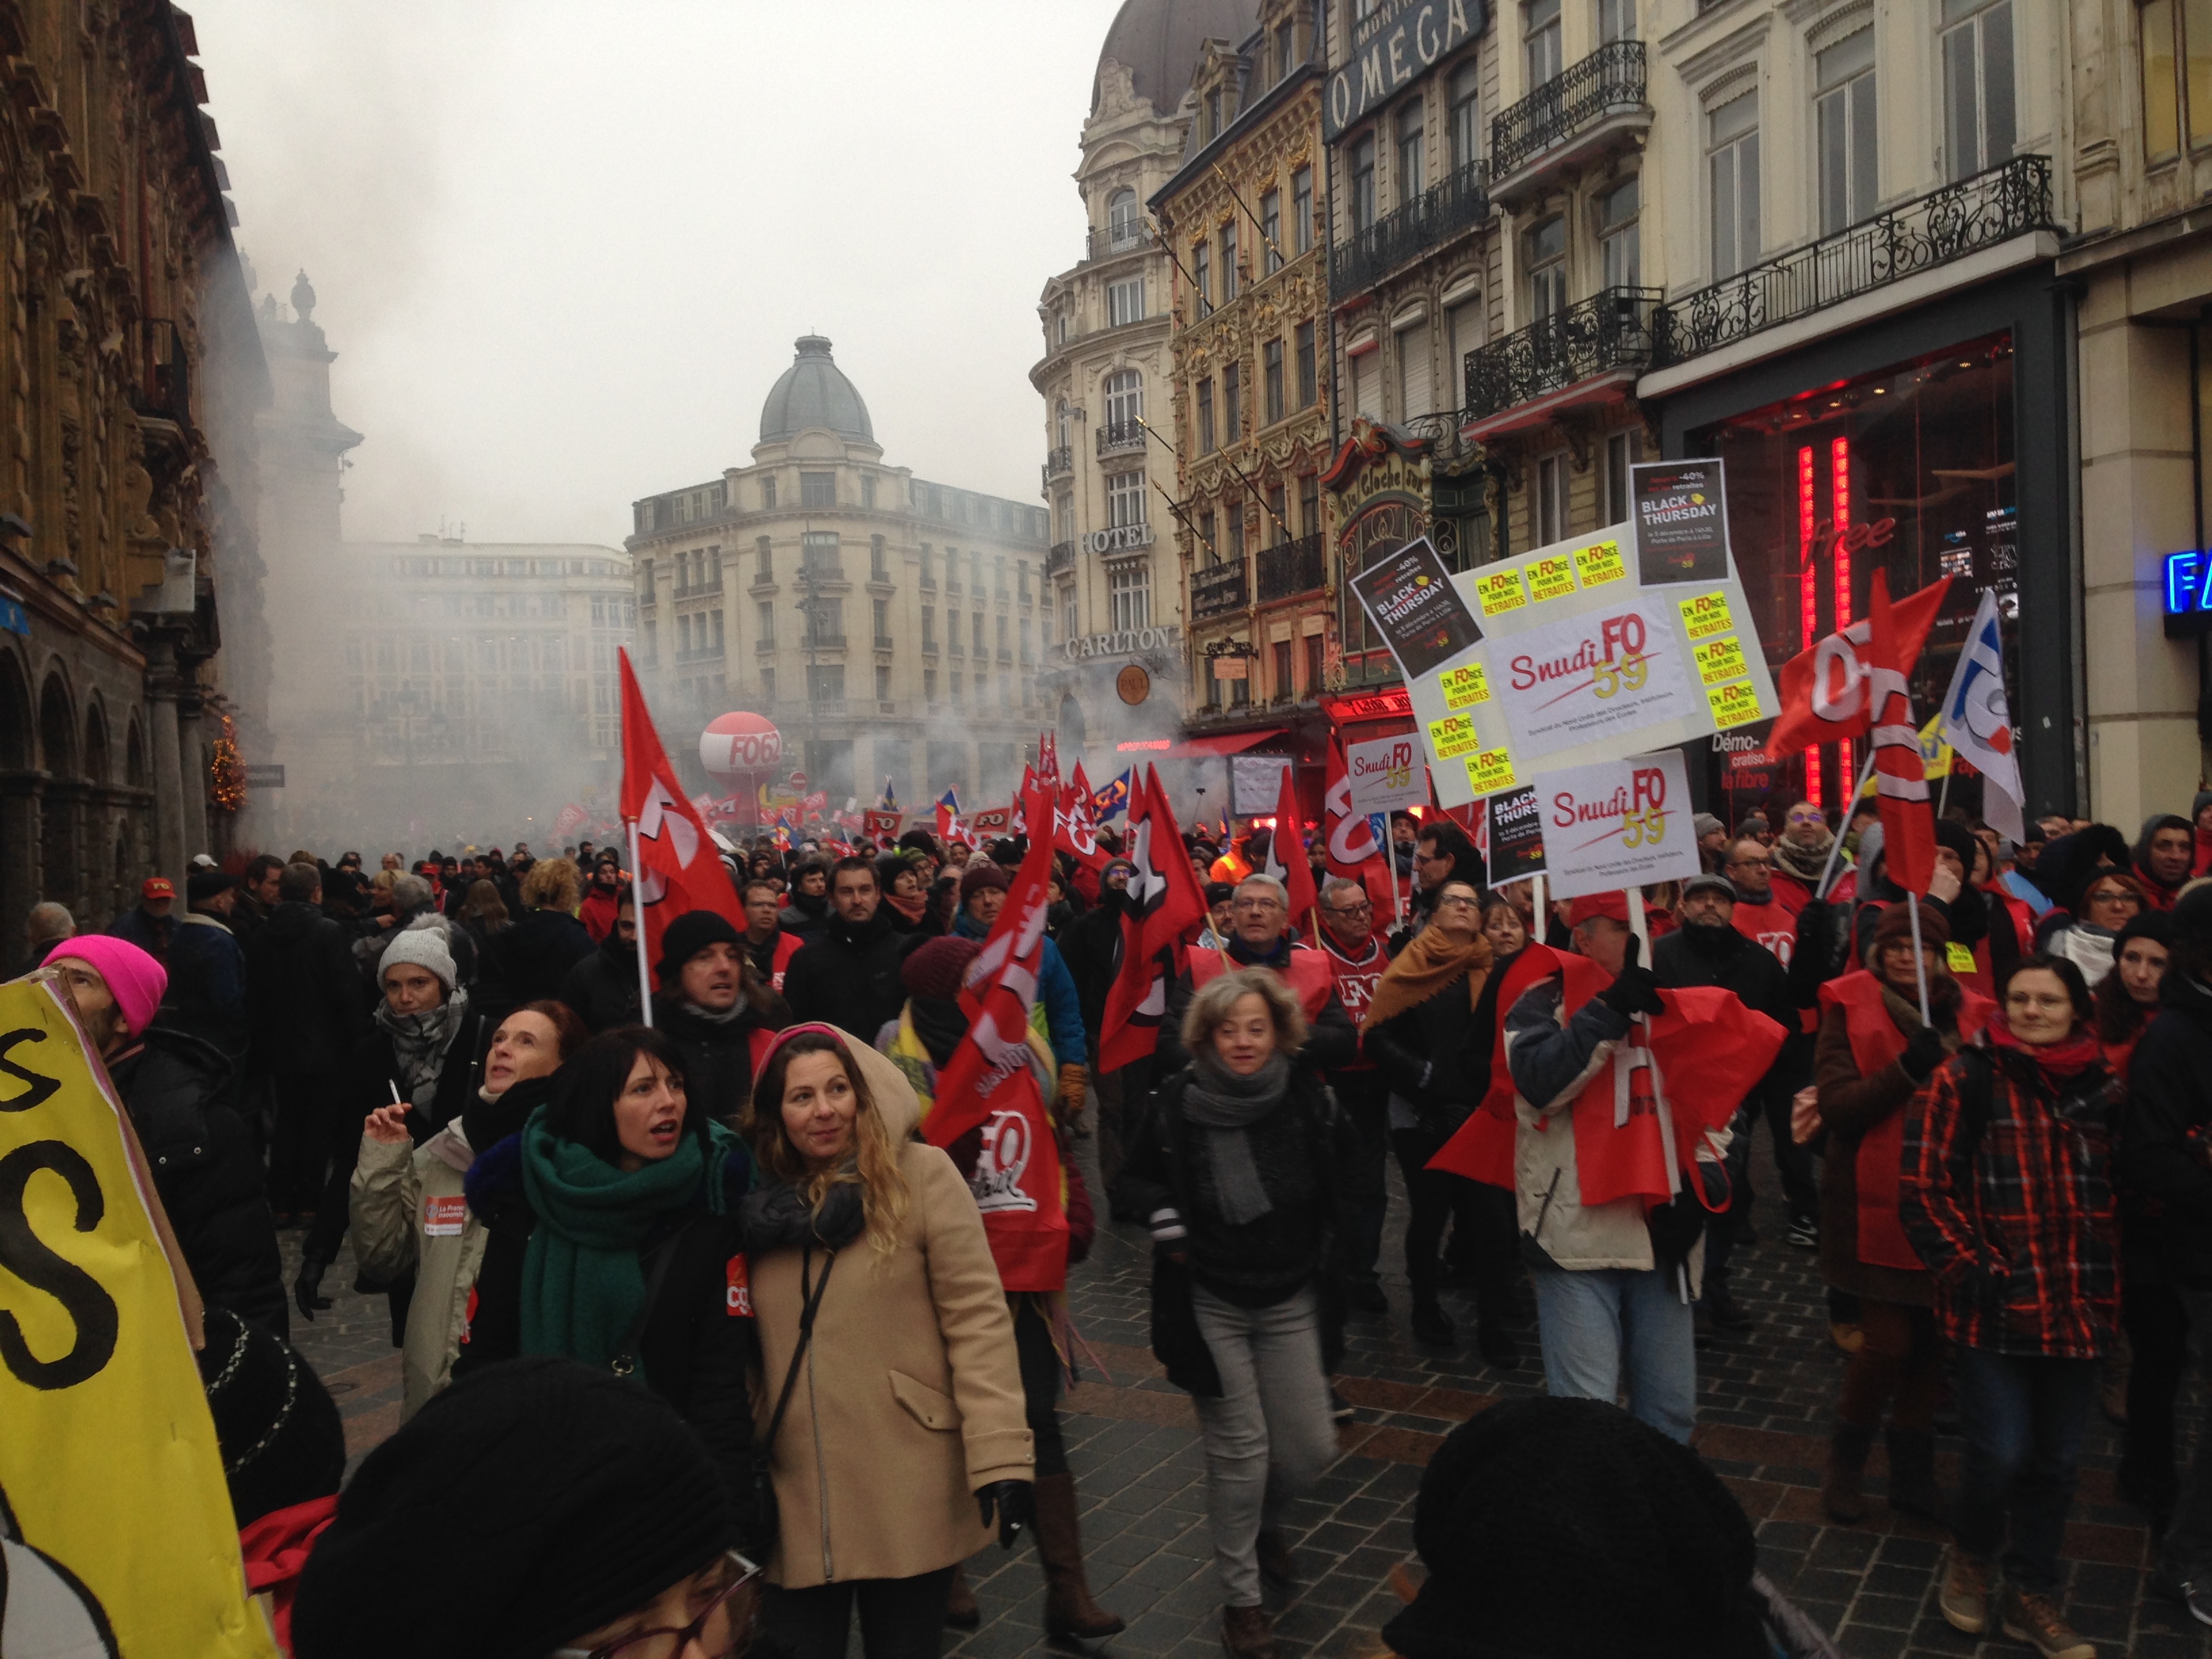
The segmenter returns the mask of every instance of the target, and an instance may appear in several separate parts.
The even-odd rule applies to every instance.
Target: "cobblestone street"
[[[2023,1644],[1955,1633],[1935,1608],[1943,1534],[1885,1509],[1879,1449],[1869,1474],[1870,1516],[1858,1527],[1827,1523],[1816,1495],[1842,1358],[1831,1344],[1813,1253],[1782,1244],[1778,1211],[1759,1213],[1759,1244],[1736,1255],[1737,1296],[1759,1322],[1746,1336],[1700,1341],[1700,1448],[1756,1522],[1764,1571],[1857,1659],[2027,1653]],[[1202,1659],[1218,1654],[1219,1597],[1206,1536],[1202,1462],[1188,1398],[1162,1379],[1146,1346],[1149,1242],[1139,1227],[1105,1231],[1071,1285],[1076,1326],[1097,1357],[1062,1405],[1095,1592],[1130,1628],[1100,1648],[1108,1654]],[[1389,1583],[1393,1568],[1413,1562],[1413,1510],[1422,1466],[1450,1427],[1499,1398],[1542,1390],[1532,1327],[1523,1334],[1523,1363],[1510,1373],[1486,1368],[1473,1352],[1471,1302],[1448,1291],[1447,1308],[1463,1325],[1461,1352],[1433,1357],[1411,1342],[1401,1247],[1403,1199],[1393,1169],[1391,1228],[1382,1264],[1391,1315],[1354,1319],[1341,1392],[1358,1410],[1321,1486],[1301,1504],[1294,1535],[1304,1579],[1293,1595],[1269,1601],[1287,1646],[1335,1659],[1380,1651],[1376,1632],[1397,1603]],[[2145,1593],[2152,1547],[2140,1515],[2112,1492],[2119,1431],[2094,1414],[2068,1547],[2067,1613],[2102,1655],[2190,1659],[2212,1653],[2212,1641],[2175,1606]],[[352,1294],[349,1257],[328,1277],[339,1304],[295,1335],[337,1395],[356,1456],[396,1427],[400,1382],[383,1300]],[[1009,1557],[993,1548],[969,1564],[984,1624],[947,1646],[948,1654],[1005,1659],[1042,1650],[1042,1581],[1031,1549]],[[1942,1442],[1945,1483],[1955,1482],[1958,1441]],[[2201,1402],[2191,1395],[2185,1427],[2197,1426]]]

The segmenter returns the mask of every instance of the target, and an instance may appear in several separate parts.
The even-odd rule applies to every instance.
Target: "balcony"
[[[803,565],[799,573],[800,580],[805,582],[845,581],[847,578],[841,562],[808,562]]]
[[[878,651],[891,651],[894,647],[894,638],[888,635],[879,633],[872,635],[874,648]]]
[[[1677,365],[1793,321],[1876,293],[1884,288],[2039,230],[2056,233],[2051,196],[2051,161],[2046,155],[2024,155],[1680,298],[1660,309],[1652,321],[1653,368]]]
[[[1257,599],[1261,605],[1322,588],[1326,584],[1326,563],[1321,534],[1314,533],[1258,551],[1255,561]]]
[[[1049,450],[1042,469],[1043,480],[1048,484],[1054,478],[1068,474],[1073,469],[1073,447],[1068,445],[1060,445]]]
[[[1649,130],[1653,114],[1646,100],[1646,48],[1640,40],[1608,42],[1492,119],[1490,198],[1506,209],[1552,186],[1563,173],[1584,168],[1607,149]]]
[[[1651,362],[1653,313],[1662,294],[1655,289],[1614,287],[1606,289],[1466,356],[1465,437],[1476,442],[1548,421],[1571,410],[1626,398],[1638,375]]]
[[[1151,248],[1158,246],[1154,229],[1147,223],[1139,222],[1118,226],[1094,227],[1088,233],[1085,257],[1086,263]]]
[[[847,636],[841,633],[834,634],[815,634],[808,635],[803,641],[808,649],[843,649],[847,644]]]
[[[1462,428],[1470,417],[1465,410],[1445,410],[1407,418],[1397,424],[1397,430],[1408,439],[1426,443],[1428,454],[1435,460],[1456,464],[1471,457],[1475,447],[1462,435]]]
[[[1013,659],[1011,648],[1004,644],[996,648],[995,658],[998,662],[1003,664],[1011,664]]]
[[[1096,430],[1096,452],[1098,458],[1144,451],[1147,440],[1144,427],[1138,420],[1133,419],[1121,422],[1107,421]]]
[[[1334,305],[1372,289],[1388,275],[1487,221],[1491,206],[1481,163],[1470,164],[1330,251],[1330,298]]]
[[[776,650],[776,641],[773,638],[763,638],[756,641],[756,653],[759,654],[771,654]]]
[[[1245,610],[1249,601],[1244,562],[1241,560],[1194,570],[1190,579],[1190,614],[1194,623]]]
[[[1048,552],[1044,568],[1046,576],[1049,578],[1061,572],[1073,568],[1076,554],[1076,544],[1071,540],[1054,544]]]

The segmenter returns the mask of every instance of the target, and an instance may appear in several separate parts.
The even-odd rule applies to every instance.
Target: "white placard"
[[[1274,816],[1279,805],[1283,772],[1292,763],[1285,756],[1236,756],[1231,757],[1231,811],[1235,817]]]
[[[1561,898],[1692,878],[1701,869],[1683,756],[1678,749],[1544,773],[1534,780],[1540,810],[1547,866],[1554,896]]]
[[[1614,604],[1548,622],[1504,639],[1490,653],[1490,690],[1510,727],[1514,753],[1523,759],[1548,755],[1698,714],[1705,706],[1688,684],[1680,627],[1670,625],[1663,596],[1630,591]]]
[[[1352,811],[1357,813],[1389,812],[1429,803],[1429,786],[1425,760],[1419,737],[1411,732],[1344,745]]]

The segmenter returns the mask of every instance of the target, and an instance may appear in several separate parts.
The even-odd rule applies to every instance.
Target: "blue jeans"
[[[1957,1350],[1956,1381],[1965,1453],[1954,1529],[1960,1549],[1986,1562],[2003,1550],[2009,1514],[2011,1545],[2002,1562],[2008,1582],[2033,1594],[2051,1594],[2060,1586],[2058,1555],[2075,1482],[2080,1447],[2098,1384],[2099,1362],[2094,1359],[2009,1355],[1965,1346]]]
[[[1599,1269],[1573,1272],[1546,1266],[1533,1272],[1547,1388],[1551,1395],[1619,1402],[1625,1375],[1628,1409],[1641,1420],[1686,1445],[1695,1425],[1696,1373],[1692,1312],[1669,1275],[1656,1270]]]

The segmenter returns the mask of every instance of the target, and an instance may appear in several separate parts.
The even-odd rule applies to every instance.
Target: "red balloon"
[[[708,773],[726,787],[760,776],[779,767],[783,757],[782,739],[776,726],[764,716],[747,712],[731,712],[716,718],[702,732],[698,750]]]

